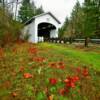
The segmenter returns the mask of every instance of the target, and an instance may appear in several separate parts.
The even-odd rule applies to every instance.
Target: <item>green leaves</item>
[[[46,100],[46,96],[43,92],[39,92],[36,97],[36,100]]]
[[[81,6],[78,0],[72,11],[71,16],[68,20],[68,18],[66,19],[64,24],[60,30],[60,36],[61,38],[63,34],[63,37],[73,37],[80,38],[89,37],[93,37],[97,36],[99,39],[100,35],[100,17],[99,19],[100,13],[100,6],[99,8],[100,3],[99,0],[85,0],[83,4]]]
[[[56,93],[57,89],[56,86],[52,86],[50,89],[51,94],[52,93]]]
[[[42,8],[43,7],[38,8],[37,9],[33,0],[31,4],[30,0],[23,0],[22,5],[20,8],[19,13],[18,17],[19,15],[19,20],[23,23],[24,23],[32,17],[36,15],[40,14],[44,12]]]
[[[97,17],[98,12],[95,12],[95,11],[98,11],[99,8],[98,7],[96,8],[95,6],[97,6],[94,2],[94,1],[91,1],[91,0],[85,1],[85,3],[84,3],[84,9],[83,10],[84,11],[84,23],[83,24],[84,24],[84,34],[85,36],[90,36],[95,33],[96,30],[96,26],[98,26],[98,21],[97,21],[99,16]],[[96,1],[95,1],[96,2]]]
[[[33,86],[29,84],[26,84],[25,89],[25,94],[29,97],[33,96]]]

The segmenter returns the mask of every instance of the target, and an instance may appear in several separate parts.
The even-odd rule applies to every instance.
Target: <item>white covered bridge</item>
[[[26,34],[30,34],[29,41],[29,42],[36,43],[40,41],[43,41],[45,37],[46,38],[57,38],[58,36],[58,30],[60,23],[60,22],[52,13],[48,12],[46,13],[44,13],[31,18],[31,19],[26,22],[25,25],[23,32],[23,36]]]

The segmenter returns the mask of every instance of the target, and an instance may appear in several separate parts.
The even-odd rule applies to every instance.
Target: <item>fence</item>
[[[72,42],[82,43],[86,40],[84,39],[79,39],[67,38],[44,38],[45,43],[46,42],[57,43],[74,43]],[[90,39],[90,42],[93,43],[100,44],[100,39]]]

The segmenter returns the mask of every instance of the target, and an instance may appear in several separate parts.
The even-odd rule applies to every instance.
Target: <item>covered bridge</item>
[[[25,25],[23,31],[23,37],[25,34],[29,34],[30,35],[29,40],[29,42],[36,43],[40,41],[43,41],[45,37],[46,38],[57,38],[58,36],[58,30],[60,23],[60,22],[52,13],[48,12],[46,13],[44,13],[33,17],[25,23]]]

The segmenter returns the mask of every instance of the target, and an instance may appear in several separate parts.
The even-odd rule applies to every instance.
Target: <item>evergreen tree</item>
[[[32,17],[36,15],[40,14],[44,12],[42,8],[42,6],[39,8],[36,7],[34,1],[31,3],[30,0],[23,0],[22,5],[19,11],[19,18],[22,23],[24,23]]]
[[[83,5],[81,6],[79,2],[77,0],[77,2],[72,11],[70,19],[69,18],[67,25],[65,24],[62,26],[62,35],[64,36],[66,35],[72,37],[84,37],[85,39],[85,46],[88,46],[89,38],[92,37],[96,37],[96,36],[100,38],[100,0],[85,0]],[[65,23],[67,22],[67,21],[66,19]],[[65,32],[63,30],[64,28]]]
[[[83,13],[82,8],[78,0],[77,2],[73,9],[71,16],[71,22],[73,27],[72,31],[73,29],[73,33],[75,37],[79,37],[82,33],[83,29],[82,31],[83,27],[82,28],[83,19]]]
[[[95,34],[99,39],[100,37],[100,0],[94,0],[95,8],[95,13],[96,25],[96,29]]]
[[[64,29],[63,33],[64,31],[64,33],[61,34],[68,37],[73,37],[80,36],[82,33],[82,25],[83,17],[82,19],[83,13],[82,8],[79,2],[78,0],[72,11],[71,16],[69,19],[67,17],[64,24],[62,27],[62,29]]]
[[[60,28],[59,29],[59,37],[66,37],[66,33],[68,25],[69,25],[69,21],[68,17],[66,17],[65,21],[62,27]]]
[[[38,9],[37,7],[36,14],[37,15],[43,13],[44,13],[44,11],[41,5]]]
[[[19,18],[22,23],[26,22],[27,20],[31,18],[34,12],[34,11],[31,5],[30,0],[23,0],[22,5],[19,12]]]
[[[98,6],[99,7],[96,3],[98,2],[94,2],[99,0],[85,0],[84,6],[83,11],[84,9],[84,24],[83,22],[84,26],[84,30],[83,28],[84,32],[85,40],[85,46],[88,46],[88,40],[89,42],[88,38],[92,36],[94,33],[95,35],[95,33],[97,29],[98,24],[100,24],[100,23],[97,22],[99,22],[99,18],[98,13],[99,15],[98,10],[99,10]]]

